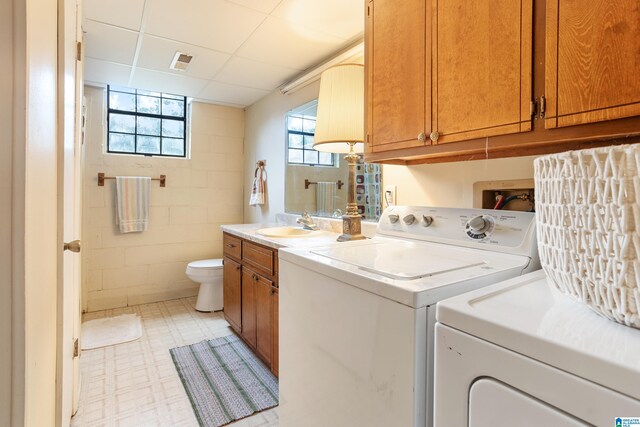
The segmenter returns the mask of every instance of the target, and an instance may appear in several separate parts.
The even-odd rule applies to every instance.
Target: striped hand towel
[[[138,177],[116,176],[116,220],[121,233],[138,232],[144,231],[148,228],[149,216],[150,194],[150,185],[151,179],[148,177]]]
[[[323,215],[332,215],[335,209],[335,200],[337,193],[337,184],[334,182],[318,182],[316,190],[316,199],[317,213]]]

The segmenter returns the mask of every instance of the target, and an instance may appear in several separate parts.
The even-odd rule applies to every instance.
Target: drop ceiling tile
[[[273,11],[272,15],[293,22],[299,23],[313,29],[345,39],[351,39],[363,33],[364,29],[364,2],[360,0],[283,0],[277,8]]]
[[[222,0],[190,0],[187,7],[183,2],[172,0],[155,0],[147,3],[145,33],[204,47],[222,52],[233,53],[260,24],[265,18],[266,14]]]
[[[89,83],[108,84],[127,86],[132,68],[130,66],[108,62],[88,57],[84,57],[84,80]]]
[[[234,3],[248,7],[252,9],[260,11],[268,14],[272,12],[273,10],[282,0],[228,0]]]
[[[139,89],[158,91],[177,95],[181,95],[191,97],[196,97],[207,84],[207,80],[194,78],[175,74],[160,72],[143,68],[136,68],[134,72],[132,81],[129,86]]]
[[[137,65],[143,68],[150,69],[177,74],[183,76],[205,79],[209,80],[216,74],[231,56],[227,54],[207,49],[200,47],[144,34],[139,55]],[[169,67],[177,51],[194,56],[186,71],[172,70]]]
[[[138,33],[133,31],[110,25],[105,24],[91,20],[86,20],[85,29],[86,33],[84,38],[85,42],[85,52],[87,56],[97,59],[128,65],[132,65],[133,60],[137,43]]]
[[[271,91],[244,87],[235,85],[231,85],[214,81],[211,81],[201,92],[198,97],[213,102],[227,103],[240,105],[244,107],[252,104],[269,93]]]
[[[140,28],[143,12],[145,0],[87,0],[83,2],[84,16],[85,18],[113,25],[138,31]]]
[[[238,56],[288,68],[299,69],[305,69],[315,64],[341,48],[344,43],[343,39],[313,30],[308,27],[270,16],[252,35],[247,41],[237,52]]]
[[[234,56],[215,77],[215,81],[248,87],[269,90],[273,90],[287,80],[300,73],[301,70],[280,67],[251,60]]]

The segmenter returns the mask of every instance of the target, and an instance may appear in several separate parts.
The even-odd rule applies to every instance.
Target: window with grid
[[[319,152],[313,149],[314,137],[316,121],[316,117],[293,113],[287,116],[287,133],[288,163],[291,164],[330,166],[335,166],[334,155],[331,153]]]
[[[114,86],[107,86],[108,133],[107,148],[107,153],[134,154],[153,156],[186,157],[187,110],[187,97],[157,92],[147,91]]]

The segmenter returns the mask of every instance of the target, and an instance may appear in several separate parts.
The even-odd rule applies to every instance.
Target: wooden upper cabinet
[[[432,91],[433,97],[433,138],[439,143],[452,142],[522,132],[531,130],[533,15],[532,0],[488,0],[480,1],[458,0],[433,0],[433,71]]]
[[[376,152],[398,149],[424,146],[430,132],[430,59],[427,36],[427,13],[426,0],[374,0],[365,4],[367,17],[366,24],[366,42],[365,63],[367,79],[366,94],[368,152]]]
[[[546,25],[545,89],[547,100],[545,127],[551,128],[575,125],[640,115],[640,3],[635,0],[547,0]]]

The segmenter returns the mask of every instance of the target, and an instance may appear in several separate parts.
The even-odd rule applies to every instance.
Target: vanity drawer
[[[246,241],[242,241],[243,262],[272,276],[276,273],[276,269],[277,256],[275,251],[271,249]]]
[[[225,233],[223,236],[224,256],[230,256],[239,260],[242,258],[242,243],[241,239],[237,238]]]

